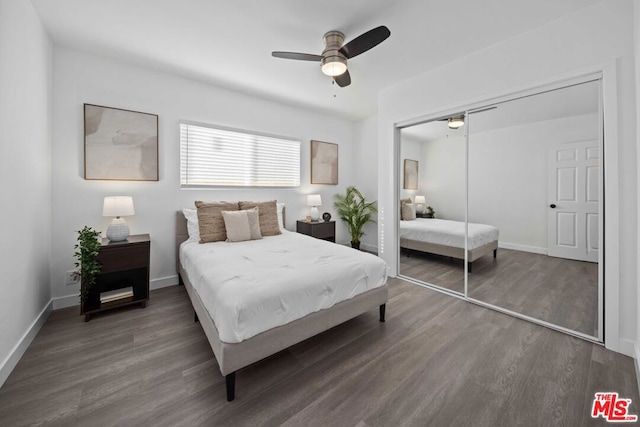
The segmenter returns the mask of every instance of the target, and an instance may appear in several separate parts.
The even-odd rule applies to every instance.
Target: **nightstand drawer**
[[[321,222],[315,222],[297,221],[297,232],[303,234],[316,238],[330,241],[335,243],[335,221]]]
[[[335,226],[334,228],[335,223],[331,223],[327,222],[328,223],[319,223],[313,227],[311,234],[313,237],[322,238],[333,237],[335,233]]]
[[[139,268],[146,268],[149,264],[149,244],[135,244],[137,245],[117,246],[110,247],[104,245],[100,250],[97,260],[102,266],[101,274],[117,271],[127,270]]]

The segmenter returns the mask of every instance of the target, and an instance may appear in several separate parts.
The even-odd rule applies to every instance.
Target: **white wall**
[[[105,231],[110,219],[100,217],[103,197],[111,195],[131,195],[134,199],[136,215],[127,218],[132,234],[147,233],[151,234],[151,280],[154,287],[177,283],[175,264],[175,216],[178,209],[193,206],[194,200],[260,200],[277,199],[287,204],[287,228],[295,231],[295,220],[307,216],[306,194],[320,193],[324,202],[320,210],[332,212],[332,196],[354,182],[353,127],[351,122],[307,111],[148,69],[57,47],[54,52],[53,203],[53,250],[51,276],[53,298],[62,298],[53,302],[56,307],[77,303],[78,286],[64,286],[64,272],[73,267],[73,246],[77,236],[76,231],[86,225]],[[245,189],[183,190],[179,188],[179,124],[180,119],[214,124],[301,139],[302,186],[296,189]],[[88,181],[83,179],[83,102],[150,113],[159,114],[159,182]],[[310,139],[339,143],[339,186],[310,185]],[[337,240],[342,243],[350,241],[342,224],[337,227]]]
[[[378,190],[378,184],[377,180],[378,172],[378,160],[377,143],[378,137],[377,120],[377,116],[373,116],[354,123],[354,160],[350,167],[353,169],[354,177],[354,184],[369,201],[377,200]],[[365,235],[361,239],[361,248],[377,253],[378,233],[377,223],[368,223],[364,228]],[[377,213],[374,218],[377,222]],[[344,228],[344,223],[340,225]]]
[[[575,142],[597,138],[598,124],[596,115],[577,116],[501,128],[490,131],[471,133],[469,143],[469,222],[494,225],[500,229],[500,243],[511,247],[546,254],[548,213],[547,202],[547,154],[549,147],[566,142]],[[422,178],[421,187],[427,195],[427,201],[435,210],[438,218],[465,221],[465,136],[458,136],[422,143],[421,167],[425,174]]]
[[[25,0],[0,0],[0,177],[3,204],[0,210],[0,223],[2,227],[2,244],[0,248],[0,263],[3,276],[0,285],[0,385],[4,382],[49,313],[50,287],[49,265],[51,245],[51,85],[52,46],[30,2]]]
[[[382,227],[385,232],[385,248],[396,245],[395,210],[390,208],[397,202],[393,178],[395,174],[393,135],[394,124],[422,116],[434,115],[439,112],[453,112],[460,107],[489,98],[507,94],[518,89],[608,64],[617,58],[617,131],[619,147],[618,155],[620,192],[617,221],[622,231],[619,244],[619,326],[616,330],[625,348],[620,350],[628,354],[630,346],[636,339],[637,279],[637,167],[635,123],[636,119],[634,56],[633,2],[629,0],[602,1],[532,30],[386,89],[379,95],[379,200],[386,213]],[[392,276],[397,272],[397,249],[384,250],[383,257],[390,266]]]
[[[464,136],[451,136],[439,140],[422,143],[421,158],[421,187],[426,198],[426,203],[434,209],[437,218],[459,221],[465,221],[465,176],[466,172],[465,161],[465,146],[466,142]]]

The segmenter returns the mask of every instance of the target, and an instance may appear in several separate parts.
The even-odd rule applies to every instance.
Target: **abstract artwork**
[[[415,160],[404,159],[404,183],[403,188],[410,190],[418,190],[418,166],[419,162]]]
[[[338,185],[338,145],[336,144],[311,140],[311,184],[323,184]]]
[[[121,180],[144,181],[158,181],[158,115],[88,104],[84,104],[85,162],[85,180]]]

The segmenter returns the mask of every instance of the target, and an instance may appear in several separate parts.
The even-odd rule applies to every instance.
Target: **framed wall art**
[[[338,185],[338,144],[336,144],[311,140],[311,184],[321,184]]]
[[[158,164],[158,115],[89,104],[84,104],[84,127],[85,147],[84,164],[85,168],[84,178],[88,180],[114,180],[159,181]]]
[[[418,172],[419,162],[415,160],[405,159],[404,162],[404,183],[403,188],[410,190],[418,190]]]

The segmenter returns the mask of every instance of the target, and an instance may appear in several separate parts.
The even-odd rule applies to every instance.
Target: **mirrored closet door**
[[[598,341],[602,341],[602,306],[603,300],[602,261],[602,224],[603,176],[601,164],[604,143],[602,137],[601,80],[585,78],[581,81],[548,88],[427,122],[401,129],[399,177],[401,219],[399,223],[400,254],[399,271],[401,275],[423,284],[459,294],[478,303]],[[417,160],[417,182],[406,189],[407,169],[411,180],[414,163],[405,160]],[[416,220],[411,219],[411,209],[402,207],[410,202],[417,211]],[[448,119],[461,121],[459,129],[452,129]]]
[[[464,258],[466,201],[465,166],[466,155],[465,151],[466,141],[464,129],[449,129],[447,119],[440,119],[406,128],[401,130],[400,205],[401,212],[399,227],[400,249],[400,274],[439,287],[446,291],[463,295],[465,282]],[[454,234],[441,232],[439,228],[452,223],[458,230],[452,230]],[[412,180],[413,168],[417,168],[417,180],[414,186]]]

